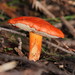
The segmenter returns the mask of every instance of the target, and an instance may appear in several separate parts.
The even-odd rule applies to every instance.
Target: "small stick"
[[[16,47],[13,49],[17,52],[19,56],[23,57],[24,55],[21,50]]]
[[[69,51],[53,43],[49,41],[46,41],[46,43],[50,44],[55,47],[65,52],[70,54],[75,55],[75,53],[71,51]]]
[[[22,51],[22,41],[20,37],[18,37],[19,45],[18,43],[18,48],[16,47],[14,48],[15,50],[19,55],[20,56],[24,56],[23,52]]]
[[[42,5],[39,1],[35,0],[34,0],[32,4],[32,8],[34,8],[35,6],[36,10],[38,9],[44,13],[46,15],[48,16],[46,17],[55,18],[55,17],[50,11],[46,9],[46,7]]]
[[[75,30],[73,26],[63,17],[65,16],[61,16],[60,18],[64,24],[68,29],[69,31],[73,36],[75,39]]]
[[[62,23],[56,23],[54,26],[58,28],[61,28],[62,27]],[[75,25],[75,20],[69,20],[71,21],[67,21],[72,25],[75,26],[74,23]]]
[[[1,27],[0,28],[0,32],[2,30],[10,32],[16,34],[26,37],[26,34],[19,32],[18,32],[14,30]]]
[[[4,38],[0,38],[2,42],[1,43],[3,48],[6,48]]]
[[[22,48],[22,41],[20,37],[18,37],[19,45],[18,44],[18,48],[21,52]]]

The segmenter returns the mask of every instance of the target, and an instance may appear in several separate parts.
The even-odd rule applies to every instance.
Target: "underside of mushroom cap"
[[[24,30],[26,30],[28,28],[27,32],[28,31],[36,32],[38,34],[44,35],[45,37],[45,34],[49,35],[55,38],[56,37],[64,38],[64,36],[63,32],[59,29],[58,29],[52,25],[48,22],[40,18],[36,17],[27,17],[29,16],[25,17],[27,16],[21,16],[23,17],[13,18],[15,19],[11,19],[7,22],[15,26]]]

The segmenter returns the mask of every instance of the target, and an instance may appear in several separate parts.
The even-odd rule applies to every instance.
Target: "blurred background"
[[[42,52],[41,56],[40,61],[42,60],[43,62],[46,61],[50,63],[51,62],[57,62],[56,65],[58,65],[62,63],[66,67],[63,67],[64,71],[69,73],[73,73],[74,69],[74,67],[67,66],[69,65],[74,66],[75,64],[75,0],[0,0],[0,53],[8,54],[12,55],[11,54],[16,56],[20,55],[18,56],[24,56],[20,54],[19,54],[17,50],[14,48],[19,46],[19,42],[21,41],[23,43],[21,49],[22,47],[22,51],[25,56],[28,57],[29,47],[29,36],[28,32],[24,32],[23,30],[17,29],[9,26],[7,22],[9,19],[22,16],[30,16],[39,17],[47,21],[56,27],[62,30],[62,31],[65,35],[65,38],[61,39],[52,39],[48,38],[50,39],[44,37],[43,40]],[[63,74],[66,75],[71,75],[69,74]],[[17,32],[15,32],[16,30]],[[16,33],[18,32],[18,34]],[[65,64],[64,62],[65,60]],[[14,34],[15,33],[17,34]]]
[[[75,18],[75,14],[74,16],[75,12],[75,1],[73,0],[67,0],[69,1],[65,0],[0,0],[0,21],[4,21],[10,19],[8,18],[12,18],[22,16],[35,16],[40,17],[46,20],[52,22],[50,23],[61,22],[60,19],[61,16],[64,16],[66,20],[71,20]]]

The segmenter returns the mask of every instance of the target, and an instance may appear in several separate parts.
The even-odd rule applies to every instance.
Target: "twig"
[[[64,43],[66,45],[69,46],[75,46],[75,40],[68,39],[66,40],[61,40],[60,46],[61,45],[62,47]],[[63,44],[62,45],[62,43],[63,43]]]
[[[70,54],[75,55],[75,53],[71,51],[69,51],[53,43],[49,41],[46,41],[46,43],[47,43],[63,51]]]
[[[22,65],[26,65],[26,68],[32,70],[33,72],[37,72],[36,73],[35,75],[42,75],[38,73],[42,71],[44,71],[46,74],[47,70],[49,72],[51,72],[58,75],[73,75],[69,73],[71,72],[65,72],[61,70],[52,63],[50,61],[48,66],[43,64],[43,63],[40,62],[40,63],[32,61],[27,60],[25,57],[19,57],[15,56],[17,57],[13,56],[12,56],[5,54],[0,53],[0,58],[4,60],[4,59],[11,60],[22,61],[20,62],[24,64]],[[32,75],[34,74],[30,74],[28,75]],[[19,71],[18,75],[20,73]],[[13,73],[12,75],[14,75]],[[17,75],[16,73],[15,75]],[[26,70],[25,71],[26,73]],[[10,73],[10,72],[9,71],[9,73]],[[14,73],[15,73],[15,72],[14,71]],[[22,74],[23,74],[23,73],[22,72]],[[25,74],[25,73],[24,72],[24,74]],[[0,73],[0,75],[1,75],[1,74]],[[2,73],[2,75],[3,75],[3,74]],[[8,75],[8,74],[7,73],[7,75]],[[49,75],[50,75],[50,74],[49,73]]]
[[[22,56],[23,58],[24,55],[22,51],[22,41],[20,37],[18,39],[19,42],[18,47],[19,48],[15,47],[14,50],[20,55],[18,56]]]
[[[42,10],[44,14],[48,16],[47,17],[55,18],[55,17],[51,12],[46,9],[47,8],[43,6],[39,1],[35,0],[33,0],[33,4],[32,7],[34,8],[35,7],[37,11],[38,8],[41,12]]]
[[[68,29],[69,31],[73,36],[75,39],[75,30],[73,26],[63,17],[65,16],[61,16],[60,18],[64,24]]]
[[[18,37],[19,44],[18,47],[19,50],[22,50],[22,41],[20,37]]]
[[[60,28],[62,27],[62,23],[58,23],[54,25],[55,27]],[[75,26],[75,20],[71,20],[69,21],[68,21],[71,25]]]
[[[0,38],[2,46],[2,48],[6,48],[4,38]]]
[[[16,34],[26,37],[26,34],[19,32],[18,32],[14,30],[1,27],[0,28],[0,32],[2,30],[10,32]]]
[[[19,56],[23,57],[24,55],[22,51],[16,47],[14,49],[18,54]]]

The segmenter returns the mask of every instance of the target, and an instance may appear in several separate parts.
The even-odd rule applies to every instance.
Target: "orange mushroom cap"
[[[57,38],[57,37],[64,38],[64,36],[63,32],[59,29],[58,29],[52,25],[48,22],[40,18],[36,17],[29,17],[23,16],[21,17],[20,17],[12,19],[9,20],[8,23],[12,24],[12,25],[22,29],[24,30],[31,31],[44,36],[48,36],[52,37]]]

